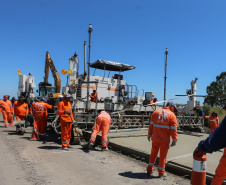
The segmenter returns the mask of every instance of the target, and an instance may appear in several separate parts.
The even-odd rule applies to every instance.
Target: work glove
[[[174,139],[171,144],[171,147],[175,146],[177,142],[178,141],[174,141]]]
[[[71,113],[69,110],[65,110],[64,113],[66,113],[68,115],[72,114]]]
[[[147,138],[150,143],[150,140],[151,136],[149,135],[148,134]]]
[[[199,151],[198,147],[194,150],[193,155],[193,157],[200,157],[204,155],[206,153],[204,153],[200,151]]]

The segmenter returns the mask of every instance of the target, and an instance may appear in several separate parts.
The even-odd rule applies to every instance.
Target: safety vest
[[[172,139],[176,141],[177,139],[177,120],[175,114],[167,107],[163,107],[163,109],[159,109],[153,112],[149,126],[149,128],[148,135],[152,135],[152,141],[155,141],[160,142],[165,144],[169,144],[170,143],[170,139],[172,136]]]
[[[13,105],[14,111],[16,116],[20,115],[23,116],[27,116],[25,115],[29,113],[29,111],[28,104],[26,103],[22,103],[19,101],[15,101]]]
[[[6,101],[2,100],[0,102],[1,108],[2,106],[2,111],[9,112],[13,112],[13,110],[11,109],[13,109],[11,101],[7,100]]]
[[[205,119],[208,119],[209,117],[210,122],[211,132],[213,132],[219,125],[219,118],[217,117],[209,116],[205,116]]]
[[[63,101],[59,102],[57,112],[58,115],[59,113],[61,121],[68,122],[72,122],[74,119],[71,106],[71,103],[66,101],[66,100],[63,99]],[[66,110],[67,110],[71,112],[71,114],[69,115],[64,112]]]
[[[53,107],[47,103],[46,103],[42,101],[35,103],[34,108],[35,116],[37,119],[38,120],[42,120],[47,119],[48,114],[47,110]]]

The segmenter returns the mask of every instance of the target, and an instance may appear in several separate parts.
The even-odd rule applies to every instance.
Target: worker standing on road
[[[98,97],[98,93],[97,95],[96,90],[93,90],[93,94],[92,92],[90,96],[91,100],[89,101],[95,102],[99,101]]]
[[[74,121],[73,112],[72,114],[72,109],[71,105],[70,100],[72,97],[71,95],[64,95],[64,99],[60,102],[59,101],[57,112],[60,116],[61,129],[61,133],[62,149],[65,150],[69,150],[70,145],[70,141],[71,135],[72,124]]]
[[[2,112],[4,121],[5,127],[8,127],[9,124],[11,119],[11,115],[13,112],[13,108],[11,103],[12,102],[8,100],[8,95],[4,95],[3,98],[4,99],[0,101],[0,105],[2,109]]]
[[[151,174],[153,172],[153,168],[160,148],[160,154],[159,163],[158,167],[159,177],[164,176],[166,176],[165,169],[166,162],[166,158],[168,151],[170,143],[170,139],[172,136],[172,142],[171,146],[175,146],[177,141],[177,121],[176,117],[174,113],[176,110],[176,104],[172,101],[171,101],[167,103],[166,107],[163,107],[163,109],[159,109],[153,112],[149,126],[148,137],[149,142],[151,137],[152,139],[152,148],[149,160],[149,164],[147,168],[147,174]]]
[[[46,103],[45,102],[42,97],[41,99],[40,97],[40,101],[36,102],[34,105],[34,111],[35,119],[37,126],[37,135],[39,139],[43,139],[45,138],[47,122],[48,117],[48,113],[47,110],[53,108],[54,108],[54,107]]]
[[[102,150],[108,150],[107,143],[107,135],[109,131],[111,123],[111,118],[110,114],[105,111],[101,111],[96,120],[95,123],[91,137],[89,142],[89,146],[94,146],[97,134],[101,131],[102,131],[102,138],[101,136],[102,144]]]
[[[26,117],[29,112],[29,108],[27,103],[25,103],[25,98],[21,96],[20,98],[19,96],[19,101],[15,101],[13,105],[14,108],[14,112],[13,112],[15,115],[17,120],[25,120]]]
[[[223,148],[224,148],[224,152],[222,157],[221,158],[218,166],[216,170],[212,180],[211,185],[221,185],[226,178],[226,137],[225,132],[226,134],[226,115],[219,127],[216,128],[209,136],[206,140],[202,140],[198,145],[193,154],[194,155],[199,152],[206,153],[211,153],[217,151],[218,151]],[[223,108],[225,111],[226,109],[226,103]]]
[[[211,116],[205,116],[205,119],[208,119],[209,117],[210,123],[211,134],[219,125],[219,118],[217,116],[216,110],[215,112],[214,110]]]

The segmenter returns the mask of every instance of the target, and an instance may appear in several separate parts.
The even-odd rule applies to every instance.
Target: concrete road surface
[[[102,152],[99,148],[91,151],[84,149],[79,145],[73,145],[69,151],[62,151],[60,140],[55,134],[48,133],[47,143],[44,144],[40,141],[29,141],[32,129],[31,127],[26,128],[26,133],[22,136],[17,134],[16,131],[15,126],[10,126],[9,128],[5,128],[3,122],[0,120],[0,157],[1,161],[0,176],[0,185],[12,185],[16,184],[21,185],[44,185],[48,184],[61,185],[67,185],[71,184],[76,185],[114,185],[118,184],[122,185],[126,184],[131,185],[140,185],[144,184],[151,185],[163,185],[167,184],[171,185],[178,184],[190,184],[188,179],[168,173],[167,178],[163,179],[157,178],[157,171],[154,171],[153,176],[149,177],[146,174],[146,164],[112,151]]]

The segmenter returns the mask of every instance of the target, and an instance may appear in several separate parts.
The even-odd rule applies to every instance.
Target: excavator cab
[[[39,89],[39,96],[44,97],[48,95],[49,94],[55,94],[55,90],[56,91],[54,86],[40,86]]]

